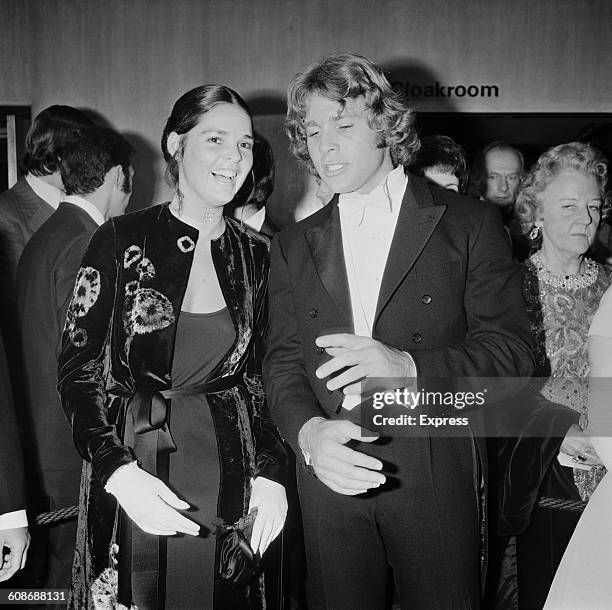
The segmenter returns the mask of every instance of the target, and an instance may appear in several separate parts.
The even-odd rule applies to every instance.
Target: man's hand
[[[5,581],[12,577],[16,572],[25,566],[30,539],[29,531],[27,527],[21,527],[12,529],[0,530],[0,547],[2,554],[0,558],[0,582]]]
[[[317,478],[335,492],[347,495],[355,495],[364,493],[369,489],[378,487],[386,481],[385,476],[378,472],[383,466],[382,461],[344,446],[350,439],[372,442],[377,437],[362,437],[360,427],[351,422],[343,420],[326,420],[322,418],[314,418],[305,423],[299,434],[299,443],[304,452],[309,455]]]
[[[408,354],[371,338],[349,334],[332,334],[320,336],[316,340],[316,345],[324,348],[332,358],[316,370],[316,375],[320,380],[348,367],[346,371],[328,380],[326,385],[329,390],[335,390],[344,387],[344,394],[360,394],[360,380],[367,377],[416,377],[416,372],[413,360]]]

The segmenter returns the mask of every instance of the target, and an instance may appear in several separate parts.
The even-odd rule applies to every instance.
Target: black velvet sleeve
[[[258,285],[254,300],[253,347],[247,368],[246,378],[253,401],[253,430],[256,454],[256,475],[264,477],[286,486],[288,474],[288,457],[286,448],[279,432],[269,413],[261,379],[261,369],[265,351],[265,340],[268,324],[268,305],[267,292],[269,272],[269,264],[267,254],[261,280]]]
[[[93,470],[103,485],[118,467],[135,460],[132,450],[123,444],[117,433],[116,422],[109,417],[109,399],[106,389],[110,374],[114,308],[120,306],[116,289],[119,263],[116,256],[114,226],[111,220],[101,227],[94,235],[84,256],[67,313],[58,366],[58,389],[66,416],[72,427],[76,447],[83,459],[92,463]]]

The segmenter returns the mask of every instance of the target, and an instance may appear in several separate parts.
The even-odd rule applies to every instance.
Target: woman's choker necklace
[[[555,288],[574,290],[587,287],[591,285],[597,280],[598,274],[598,267],[597,263],[590,259],[584,258],[585,270],[583,273],[574,275],[562,275],[554,274],[545,264],[539,250],[528,259],[534,266],[536,270],[538,278],[541,282]]]
[[[186,214],[184,215],[182,207],[176,200],[170,206],[171,211],[179,218],[183,220],[190,219],[193,223],[197,223],[201,222],[210,225],[219,221],[223,216],[223,206],[215,207],[204,207],[200,218]]]

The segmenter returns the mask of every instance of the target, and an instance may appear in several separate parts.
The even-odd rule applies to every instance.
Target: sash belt
[[[125,420],[124,443],[133,449],[143,469],[167,482],[169,469],[168,454],[177,451],[168,422],[168,401],[174,398],[218,393],[232,388],[243,382],[242,374],[234,374],[204,384],[159,390],[146,387],[139,388],[130,399],[127,405]],[[138,585],[138,598],[148,603],[153,608],[161,610],[165,605],[165,560],[166,538],[162,536],[144,535],[138,534],[133,542],[132,521],[122,511],[120,522],[120,550],[118,564],[118,601],[128,607],[132,600],[132,545],[137,548],[139,566],[146,566],[145,570],[156,573],[156,577]]]

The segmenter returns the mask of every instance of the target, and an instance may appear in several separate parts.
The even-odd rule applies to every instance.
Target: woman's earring
[[[529,240],[534,241],[540,236],[542,228],[541,225],[535,225],[532,229],[529,234]]]
[[[176,211],[179,216],[182,214],[183,204],[183,200],[184,198],[182,193],[178,185],[177,185],[176,189],[177,201],[176,207]]]

